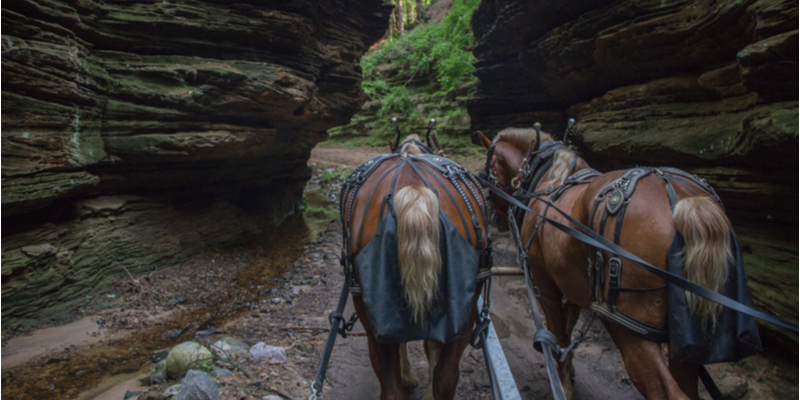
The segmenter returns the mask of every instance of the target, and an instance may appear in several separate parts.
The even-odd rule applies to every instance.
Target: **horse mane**
[[[516,128],[512,127],[504,129],[497,134],[493,142],[495,143],[504,142],[511,144],[520,150],[526,152],[531,143],[536,140],[536,131],[532,128]],[[553,137],[549,133],[541,132],[541,136],[542,142],[554,141]]]
[[[494,139],[494,143],[504,142],[510,144],[523,152],[527,152],[528,148],[536,139],[536,131],[532,128],[515,128],[507,128],[499,132]],[[570,169],[571,162],[577,154],[573,151],[568,149],[561,149],[555,153],[553,163],[548,173],[548,178],[546,182],[549,186],[559,186],[564,182]],[[540,137],[542,142],[556,141],[551,134],[544,132],[540,132]]]
[[[398,152],[400,153],[417,154],[422,154],[422,150],[419,147],[412,143],[406,143],[412,140],[415,140],[421,142],[420,136],[416,134],[410,134],[401,142],[401,146]]]

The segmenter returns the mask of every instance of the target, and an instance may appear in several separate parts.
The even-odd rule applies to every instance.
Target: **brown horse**
[[[672,211],[663,180],[654,173],[640,179],[634,194],[629,198],[621,230],[611,228],[620,215],[608,217],[609,228],[602,235],[613,241],[616,235],[620,246],[661,269],[665,269],[668,250],[677,230],[684,236],[686,243],[683,254],[685,277],[712,290],[719,291],[725,283],[729,257],[730,223],[716,200],[692,185],[674,185],[678,203]],[[586,309],[593,307],[591,270],[594,259],[607,260],[613,255],[605,252],[599,258],[591,247],[546,223],[540,224],[537,216],[527,213],[522,221],[520,232],[522,243],[527,243],[534,233],[528,255],[531,265],[531,280],[538,289],[537,297],[546,318],[548,327],[558,338],[561,346],[567,347],[581,308]],[[679,362],[671,358],[668,365],[664,360],[660,343],[646,340],[604,317],[603,323],[619,349],[631,380],[639,391],[648,399],[698,399],[698,365]],[[667,298],[664,281],[624,260],[621,266],[621,286],[631,291],[618,292],[614,311],[663,330],[667,325]],[[537,136],[534,129],[510,128],[500,132],[492,142],[479,132],[479,137],[485,148],[495,147],[487,162],[487,173],[496,185],[510,192],[514,191],[525,158],[532,155]],[[581,223],[598,231],[602,212],[593,213],[593,205],[611,182],[623,175],[627,171],[614,171],[586,179],[588,183],[575,185],[563,192],[553,204]],[[571,150],[565,147],[552,154],[552,164],[532,191],[543,193],[542,198],[549,199],[553,195],[546,189],[560,186],[570,174],[590,167]],[[720,306],[698,297],[686,296],[695,319],[705,322],[715,320]],[[571,354],[559,367],[559,374],[568,399],[573,391],[574,368]],[[532,199],[528,205],[532,210],[568,226],[565,218],[547,207],[544,202]],[[610,281],[607,261],[599,271],[606,278],[602,285],[595,286],[600,298],[608,298]],[[501,198],[494,197],[495,208],[501,216],[510,205]],[[541,134],[541,144],[553,140],[550,135]],[[587,272],[587,258],[591,264]]]
[[[455,226],[460,234],[476,249],[486,246],[487,230],[486,224],[476,227],[459,216],[470,214],[470,208],[484,221],[485,199],[469,195],[482,192],[480,187],[463,181],[454,183],[434,169],[417,162],[414,168],[406,155],[383,160],[358,189],[342,196],[342,206],[352,202],[352,207],[343,206],[342,211],[347,231],[352,233],[347,245],[354,258],[376,238],[386,208],[393,207],[397,222],[396,236],[401,284],[406,302],[415,323],[425,318],[438,291],[442,265],[440,250],[440,210]],[[354,292],[353,297],[355,307],[367,334],[371,364],[380,382],[382,400],[407,398],[406,390],[417,385],[407,357],[406,343],[381,343],[377,339],[362,295]],[[460,375],[458,362],[470,339],[468,335],[445,344],[426,340],[424,346],[429,365],[429,382],[423,399],[453,399]],[[396,147],[400,154],[419,154],[424,153],[411,140],[419,141],[418,135],[412,135]],[[467,333],[474,327],[479,285],[471,296],[471,309],[463,311],[469,314]],[[466,204],[459,192],[466,193],[470,206]],[[363,289],[367,283],[360,281],[356,273],[356,279]]]

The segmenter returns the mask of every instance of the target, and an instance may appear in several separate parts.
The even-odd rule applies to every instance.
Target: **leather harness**
[[[465,216],[457,206],[460,220],[465,228],[471,221],[476,234],[476,242],[480,248],[481,264],[478,275],[478,282],[486,280],[491,274],[490,270],[492,265],[491,238],[488,234],[484,238],[481,232],[482,226],[488,226],[488,200],[483,196],[482,186],[468,170],[451,160],[430,154],[411,155],[407,154],[382,154],[365,161],[354,170],[343,185],[340,197],[340,210],[342,210],[343,236],[341,263],[345,269],[345,274],[350,283],[350,291],[354,294],[361,293],[353,273],[353,263],[354,255],[350,250],[352,215],[355,198],[363,184],[382,163],[390,159],[403,158],[400,162],[386,170],[373,187],[368,198],[368,203],[365,209],[365,216],[375,192],[383,180],[394,171],[390,194],[382,201],[390,203],[401,171],[407,164],[421,178],[428,188],[432,188],[423,171],[430,176],[443,188],[445,193],[454,204],[458,204],[456,197],[447,187],[441,177],[447,179],[455,189],[456,194],[466,206],[469,215]],[[363,227],[367,221],[364,217],[358,235],[358,247],[361,248]],[[470,196],[478,205],[483,216],[483,223],[470,200]],[[473,242],[469,229],[465,229],[468,241]]]
[[[678,202],[672,183],[676,182],[696,194],[698,189],[713,197],[722,204],[712,187],[705,180],[674,168],[637,167],[629,170],[608,184],[597,196],[592,206],[589,221],[589,228],[595,230],[592,226],[597,211],[601,203],[605,202],[597,233],[602,236],[608,226],[608,216],[614,216],[614,244],[619,245],[625,213],[640,180],[649,175],[654,173],[666,182],[671,208]],[[614,255],[606,260],[601,250],[596,249],[589,259],[588,275],[590,279],[592,303],[589,310],[600,317],[623,327],[647,340],[661,343],[668,342],[669,333],[664,329],[638,320],[618,310],[616,304],[620,293],[643,293],[665,289],[667,284],[654,288],[641,289],[622,287],[622,260]],[[559,186],[535,191],[541,180],[552,166],[556,151],[567,148],[563,143],[556,141],[542,143],[539,151],[531,157],[530,148],[519,170],[521,184],[517,187],[502,186],[496,178],[496,160],[494,156],[494,146],[490,147],[487,161],[488,181],[506,193],[519,199],[528,200],[542,196],[552,195],[542,215],[546,215],[552,203],[558,200],[566,191],[575,186],[588,183],[602,174],[593,169],[584,169],[572,174],[577,161],[578,155],[573,159],[568,178]],[[513,212],[517,230],[521,231],[525,210],[514,206],[508,212]],[[530,238],[519,251],[527,252],[545,218],[539,218]],[[534,284],[533,293],[538,297],[543,297],[541,292]],[[608,284],[607,298],[603,299],[603,289],[607,280]],[[501,213],[505,218],[509,214]]]

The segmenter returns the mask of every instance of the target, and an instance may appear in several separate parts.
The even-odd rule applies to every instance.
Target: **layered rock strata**
[[[182,263],[187,257],[206,248],[233,243],[253,235],[292,212],[302,198],[302,186],[311,174],[306,164],[311,148],[325,137],[326,129],[346,123],[363,103],[359,58],[385,31],[391,7],[378,0],[349,0],[221,3],[213,1],[104,1],[18,0],[2,5],[2,290],[4,330],[70,310],[100,282],[109,277],[118,277]]]
[[[639,165],[674,166],[707,178],[719,192],[744,244],[754,302],[762,309],[797,322],[797,232],[798,106],[798,4],[787,0],[698,1],[561,1],[483,0],[474,15],[472,24],[476,39],[477,75],[481,79],[477,95],[468,105],[473,131],[482,130],[490,134],[507,126],[528,126],[538,119],[547,130],[562,134],[567,117],[578,118],[575,141],[589,161],[602,171]],[[785,347],[797,354],[797,336],[770,330],[767,335],[785,340]]]

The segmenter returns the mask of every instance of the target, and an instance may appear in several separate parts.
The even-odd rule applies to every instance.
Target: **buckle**
[[[621,261],[620,259],[616,257],[611,257],[608,262],[609,266],[609,277],[615,278],[619,277],[621,270]]]

